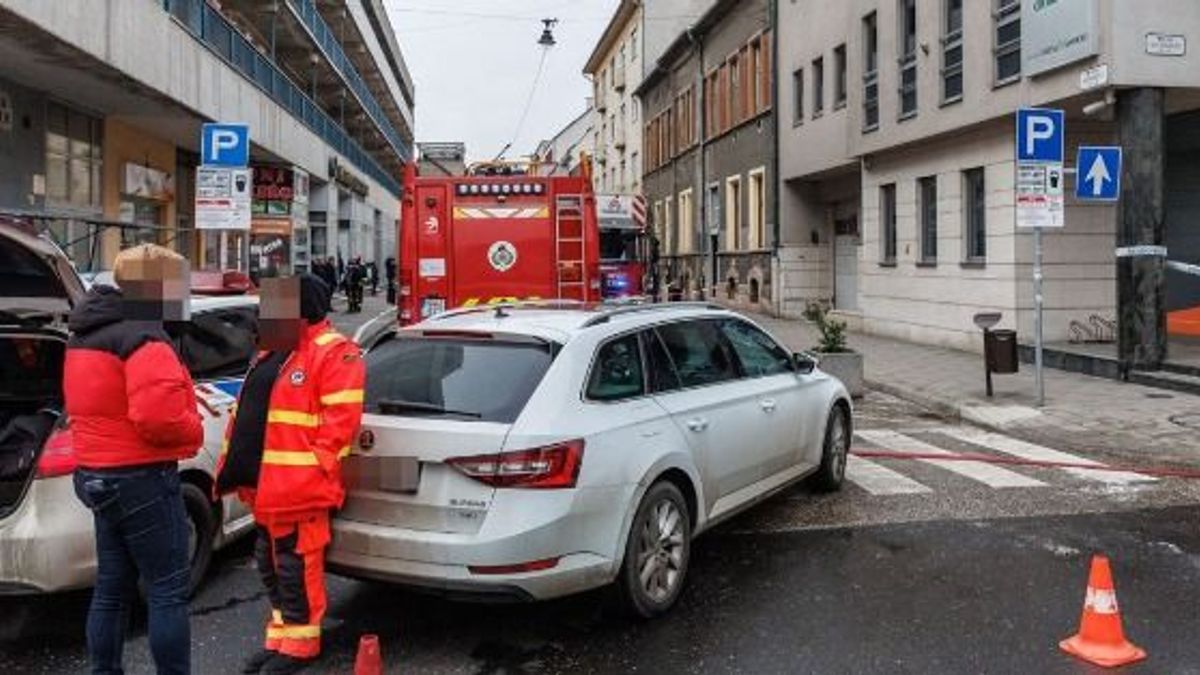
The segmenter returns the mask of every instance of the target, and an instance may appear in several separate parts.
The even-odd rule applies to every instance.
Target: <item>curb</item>
[[[868,378],[864,378],[864,382],[868,388],[920,406],[928,409],[955,422],[960,422],[966,420],[960,406],[901,387]],[[998,427],[969,420],[974,423],[996,431],[1001,431]]]

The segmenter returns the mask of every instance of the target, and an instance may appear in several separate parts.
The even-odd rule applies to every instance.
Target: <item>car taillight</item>
[[[73,439],[69,428],[64,427],[54,431],[47,440],[37,463],[35,478],[50,478],[72,474],[78,466],[73,444]]]
[[[577,481],[585,445],[582,438],[558,444],[532,449],[485,455],[448,459],[448,464],[469,477],[494,487],[534,489],[561,489],[574,487]]]

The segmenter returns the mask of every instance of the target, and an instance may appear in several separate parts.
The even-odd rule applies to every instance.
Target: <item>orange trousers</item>
[[[265,648],[289,656],[305,659],[318,657],[321,646],[321,622],[327,607],[324,573],[324,552],[330,540],[330,517],[328,511],[321,511],[307,516],[280,522],[274,521],[265,526],[259,525],[255,553],[256,563],[271,604],[271,615],[266,628]]]

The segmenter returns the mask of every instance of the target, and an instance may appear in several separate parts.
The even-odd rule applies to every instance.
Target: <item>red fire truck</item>
[[[534,176],[520,164],[494,163],[472,167],[464,176],[419,176],[411,163],[406,170],[401,213],[398,314],[402,325],[417,322],[451,308],[525,300],[559,299],[592,302],[601,300],[598,229],[590,176]]]

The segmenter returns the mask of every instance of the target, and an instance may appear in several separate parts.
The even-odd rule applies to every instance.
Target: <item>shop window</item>
[[[46,158],[46,198],[51,204],[89,209],[100,209],[102,205],[101,181],[102,169],[102,121],[97,119],[52,101],[47,107]]]

